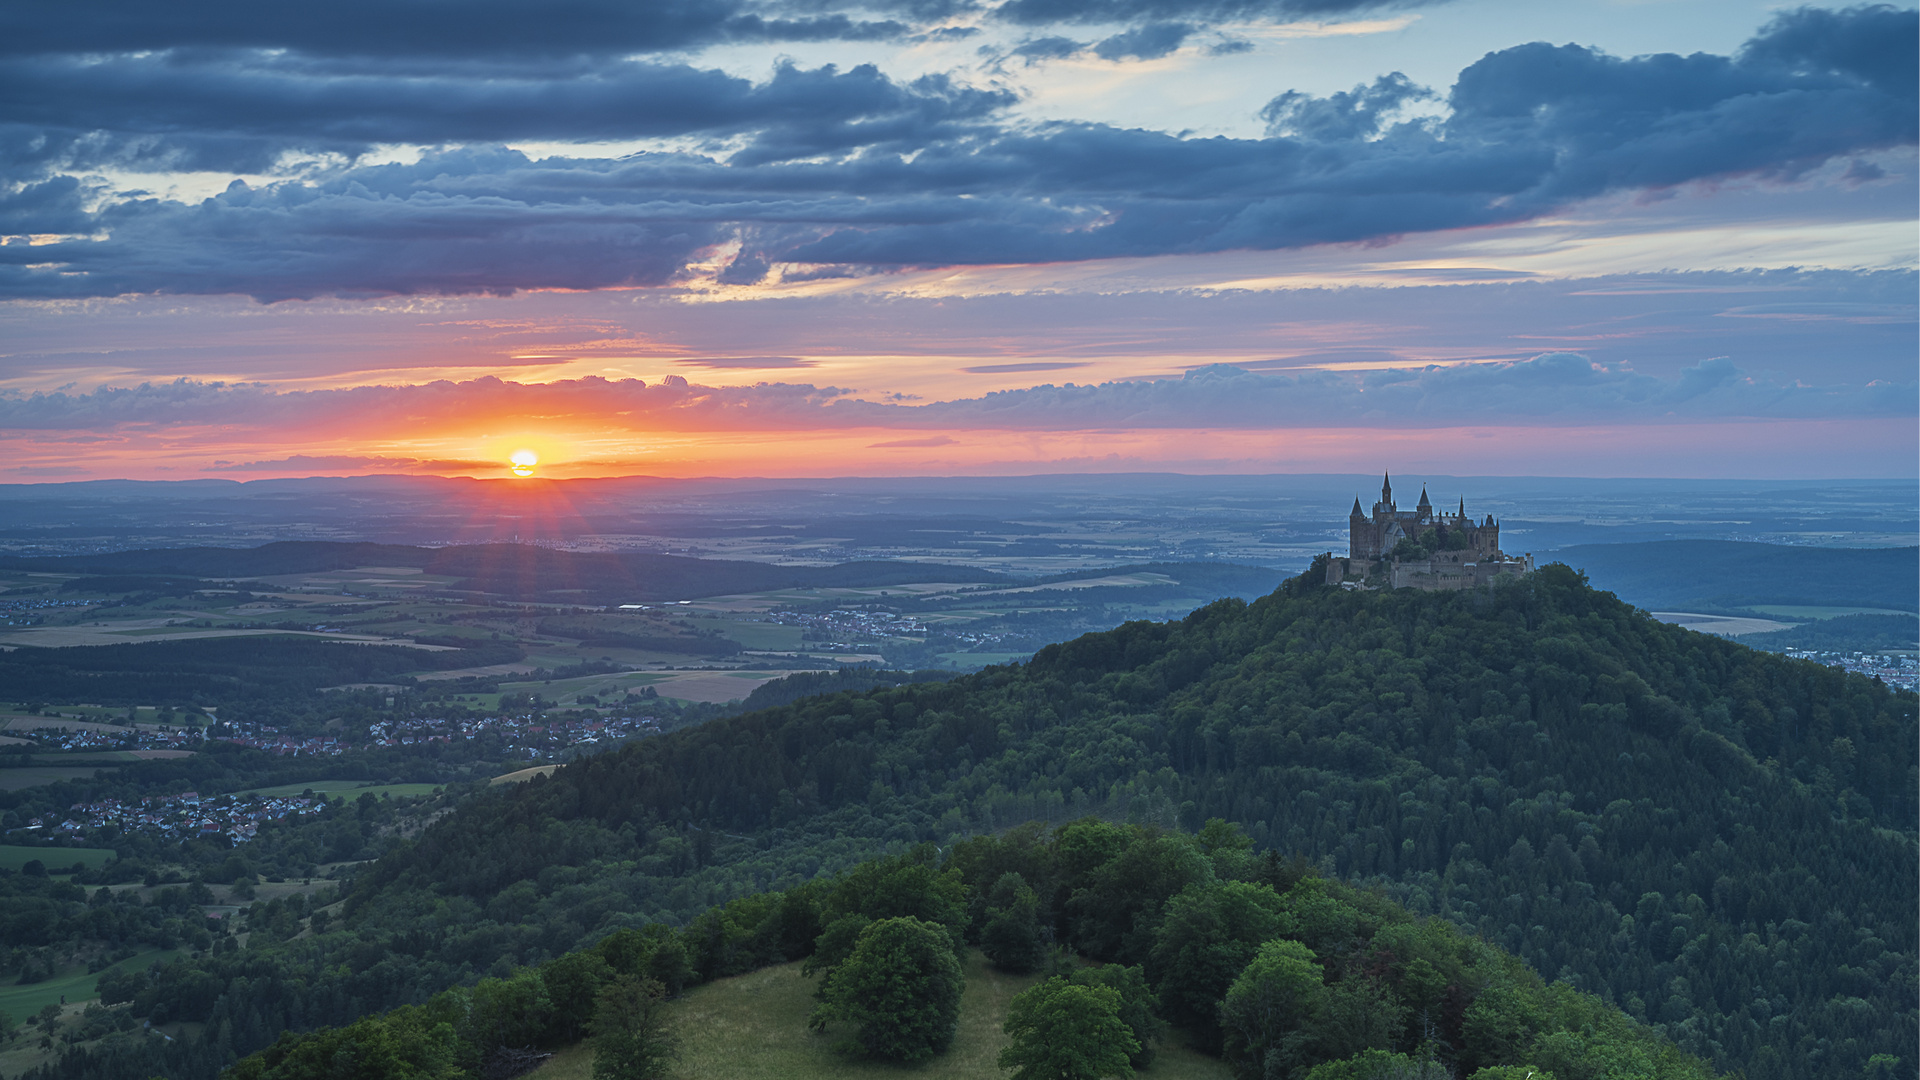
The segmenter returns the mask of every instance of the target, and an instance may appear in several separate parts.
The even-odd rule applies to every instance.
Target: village
[[[327,804],[323,798],[251,795],[243,794],[203,798],[198,792],[189,791],[174,795],[160,795],[132,801],[109,799],[72,805],[65,821],[34,817],[18,832],[45,837],[77,837],[94,830],[112,827],[124,833],[144,833],[172,840],[223,837],[232,845],[251,841],[262,824],[321,812]]]
[[[552,760],[573,747],[594,745],[659,732],[659,720],[653,716],[576,718],[547,718],[528,713],[467,719],[428,718],[418,717],[375,723],[367,731],[372,745],[384,747],[412,746],[438,742],[468,741],[493,736],[510,756]]]
[[[1912,691],[1920,688],[1920,660],[1913,655],[1788,649],[1784,654],[1793,658],[1810,660],[1829,666],[1879,679],[1892,689]]]

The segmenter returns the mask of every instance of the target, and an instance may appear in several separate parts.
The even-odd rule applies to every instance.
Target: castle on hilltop
[[[1456,513],[1436,512],[1424,487],[1414,510],[1399,511],[1392,495],[1390,476],[1384,476],[1381,497],[1367,514],[1356,496],[1349,518],[1350,550],[1346,559],[1327,554],[1326,580],[1330,584],[1420,588],[1430,590],[1464,589],[1487,584],[1502,576],[1518,576],[1534,569],[1531,554],[1509,558],[1499,548],[1499,525],[1490,514],[1478,522],[1467,515],[1462,497]]]

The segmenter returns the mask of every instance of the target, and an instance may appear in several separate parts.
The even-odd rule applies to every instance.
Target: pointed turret
[[[1356,496],[1350,514],[1350,519],[1364,519],[1364,515],[1359,498]]]
[[[1424,516],[1431,514],[1432,506],[1427,492],[1423,484],[1419,501],[1416,508],[1417,511]]]
[[[1390,475],[1383,472],[1383,485],[1381,502],[1390,506],[1392,502],[1390,480]]]
[[[1457,516],[1464,521],[1466,517],[1464,510],[1464,497],[1462,496],[1460,500],[1458,513]]]

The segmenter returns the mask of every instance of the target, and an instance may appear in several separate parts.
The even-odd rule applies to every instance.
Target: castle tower
[[[1423,485],[1420,498],[1416,508],[1416,521],[1422,521],[1430,519],[1433,515],[1433,508],[1424,485]]]
[[[1373,550],[1375,532],[1371,523],[1363,512],[1360,501],[1356,495],[1350,514],[1350,541],[1349,558],[1356,560],[1371,560],[1377,557],[1377,551]]]

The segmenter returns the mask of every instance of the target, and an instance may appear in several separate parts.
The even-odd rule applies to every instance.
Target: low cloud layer
[[[0,236],[0,298],[84,297],[148,292],[243,293],[261,299],[672,285],[696,264],[739,246],[721,280],[746,285],[787,268],[814,276],[920,266],[1023,263],[1388,240],[1411,233],[1529,220],[1594,196],[1742,176],[1795,179],[1833,160],[1916,143],[1916,12],[1882,7],[1785,13],[1733,55],[1614,57],[1576,45],[1531,44],[1492,53],[1460,73],[1436,122],[1396,121],[1397,109],[1427,92],[1397,74],[1328,98],[1280,92],[1266,111],[1272,134],[1262,139],[1195,138],[1088,123],[1024,124],[1009,117],[1010,95],[935,77],[902,84],[873,69],[783,67],[761,84],[690,66],[527,47],[508,64],[467,65],[453,45],[375,64],[324,47],[330,14],[273,33],[310,35],[309,51],[267,54],[247,28],[271,17],[235,11],[229,31],[193,16],[168,40],[143,6],[108,4],[87,59],[53,22],[16,9],[0,96]],[[287,179],[190,204],[112,188],[95,171],[137,167],[259,170],[301,154],[330,155]],[[994,16],[1028,23],[1134,21],[1107,49],[1117,57],[1146,56],[1176,40],[1174,5],[1145,0],[1016,4]],[[537,159],[487,145],[516,138],[600,140],[668,136],[712,143],[709,151]],[[1179,5],[1178,15],[1341,13],[1356,4]],[[353,165],[356,154],[391,141],[448,145],[412,164]],[[709,8],[646,5],[632,20],[707,19]],[[562,7],[560,25],[594,7]]]
[[[1227,365],[1204,366],[1177,379],[1040,386],[924,405],[873,401],[830,387],[774,383],[737,387],[705,387],[675,376],[656,382],[592,378],[526,385],[487,377],[467,382],[283,392],[262,386],[179,381],[79,394],[51,393],[0,397],[0,430],[76,433],[215,428],[225,431],[325,432],[330,437],[382,437],[396,431],[454,432],[506,415],[580,431],[680,432],[877,429],[1052,431],[1107,429],[1278,429],[1316,427],[1438,428],[1539,423],[1606,424],[1737,420],[1911,417],[1920,403],[1920,383],[1810,386],[1756,376],[1724,358],[1707,360],[1664,378],[1558,351],[1520,361],[1353,372],[1258,373]],[[931,446],[939,443],[909,440],[876,445]],[[244,463],[222,467],[243,472],[257,466]],[[259,465],[284,471],[284,459]]]

